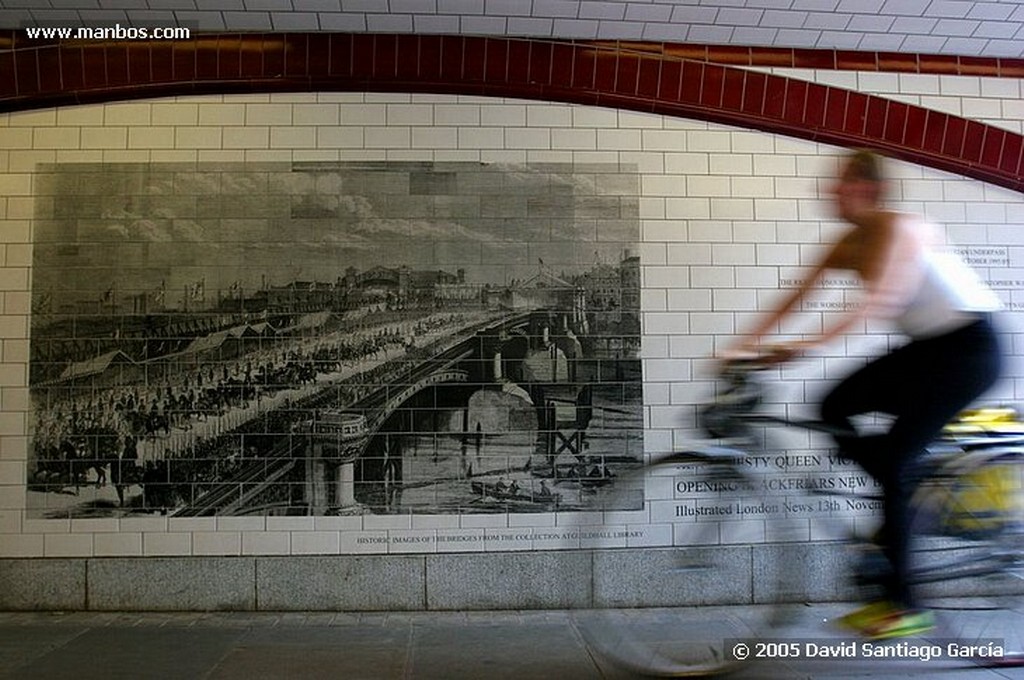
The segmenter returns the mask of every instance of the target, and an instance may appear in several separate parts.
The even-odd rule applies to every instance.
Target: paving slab
[[[579,611],[325,612],[267,612],[123,613],[113,612],[49,613],[0,612],[0,679],[93,680],[128,679],[164,680],[274,680],[278,679],[387,680],[485,680],[551,678],[558,680],[624,680],[637,676],[613,663],[582,634]],[[733,676],[750,680],[785,680],[789,678],[939,678],[943,680],[1024,680],[1024,668],[992,669],[940,661],[800,658],[765,662],[742,669]],[[827,624],[845,609],[842,605],[810,605],[778,635],[791,639],[840,640]],[[758,609],[752,606],[742,614],[757,615]]]

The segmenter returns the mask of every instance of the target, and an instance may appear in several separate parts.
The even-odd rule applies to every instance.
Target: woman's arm
[[[901,222],[901,216],[893,213],[877,213],[876,222],[867,227],[850,233],[838,242],[804,280],[778,307],[761,319],[739,344],[735,351],[742,353],[757,353],[761,339],[797,307],[800,302],[818,282],[825,271],[831,269],[852,270],[858,272],[863,282],[865,294],[860,305],[845,312],[838,321],[830,326],[820,335],[797,342],[787,343],[784,348],[774,348],[772,353],[775,360],[784,361],[812,347],[826,343],[847,332],[867,318],[885,318],[895,316],[902,309],[920,277],[920,267],[913,266],[914,260],[920,256],[921,242],[914,230]]]
[[[772,311],[762,317],[750,332],[745,335],[733,351],[740,353],[756,353],[762,338],[766,335],[783,319],[791,313],[814,286],[830,266],[835,251],[840,246],[835,246],[832,252],[819,262],[809,274],[805,276],[799,287],[795,289]]]
[[[894,213],[880,213],[878,222],[867,231],[859,249],[854,268],[859,272],[863,282],[864,296],[860,305],[845,312],[841,318],[817,337],[800,343],[804,348],[825,343],[847,332],[863,320],[873,318],[892,318],[902,311],[920,280],[921,270],[916,261],[921,257],[923,246],[919,234],[909,225],[902,222],[902,216]]]

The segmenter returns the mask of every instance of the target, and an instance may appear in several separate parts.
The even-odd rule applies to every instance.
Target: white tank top
[[[902,312],[895,318],[898,328],[913,339],[922,339],[937,336],[965,326],[977,320],[980,314],[997,311],[1002,307],[997,295],[981,280],[975,271],[954,253],[925,249],[918,263],[923,269],[917,289],[910,297]]]

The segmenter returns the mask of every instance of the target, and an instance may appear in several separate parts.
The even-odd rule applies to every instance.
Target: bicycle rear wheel
[[[912,578],[919,590],[925,606],[936,613],[937,627],[931,637],[942,640],[954,655],[972,664],[997,667],[1024,665],[1024,453],[1014,450],[989,449],[960,454],[924,483],[918,495],[925,499],[915,517],[917,544],[914,555],[916,565]],[[929,505],[928,499],[940,499]]]
[[[616,480],[614,484],[594,496],[595,512],[581,520],[582,547],[594,548],[594,609],[575,613],[578,628],[597,656],[617,666],[650,676],[675,677],[698,676],[728,671],[750,660],[736,653],[736,644],[754,642],[785,620],[785,579],[798,570],[786,568],[785,552],[765,547],[765,499],[756,478],[742,473],[735,461],[744,454],[726,448],[671,454]]]

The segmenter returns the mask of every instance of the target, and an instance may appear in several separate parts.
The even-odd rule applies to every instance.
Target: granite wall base
[[[0,611],[374,611],[550,609],[761,603],[775,599],[790,601],[836,601],[857,599],[858,593],[835,574],[849,573],[849,553],[839,543],[774,546],[687,548],[688,554],[717,565],[712,577],[673,570],[672,549],[354,556],[13,559],[0,559]],[[934,593],[954,595],[977,593],[977,583],[970,581],[931,586]],[[780,589],[775,577],[779,563],[794,580],[784,579]]]

